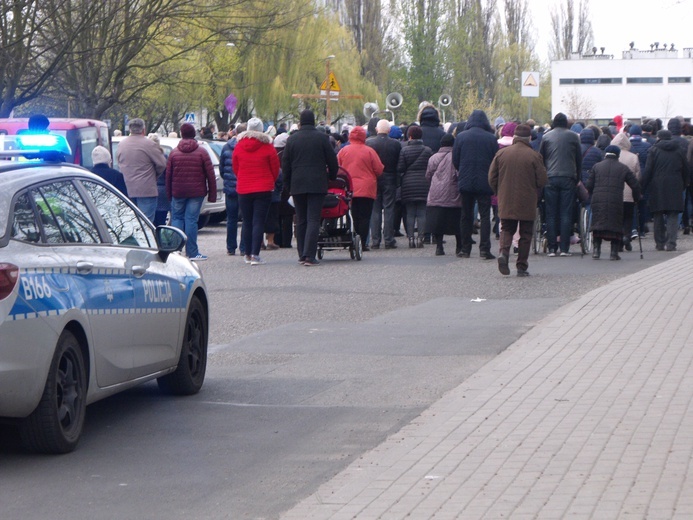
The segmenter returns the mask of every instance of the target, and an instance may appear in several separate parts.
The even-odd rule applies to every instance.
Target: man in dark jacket
[[[166,166],[166,194],[171,203],[171,225],[180,229],[187,235],[186,252],[188,258],[199,261],[206,260],[207,256],[203,255],[199,252],[197,243],[198,221],[204,198],[208,197],[209,202],[216,202],[216,183],[214,170],[209,153],[205,149],[201,148],[195,138],[196,132],[194,127],[187,123],[181,126],[181,140],[176,148],[171,151]]]
[[[397,248],[397,244],[394,235],[394,209],[396,197],[397,181],[397,166],[402,146],[398,141],[389,137],[390,125],[389,120],[381,119],[376,126],[377,135],[366,140],[366,145],[375,150],[384,166],[383,174],[378,178],[377,187],[377,196],[374,203],[371,221],[371,239],[370,248],[375,249],[380,247],[381,237],[384,238],[385,249]]]
[[[557,237],[560,232],[560,256],[572,256],[569,251],[574,219],[574,206],[576,198],[576,186],[581,174],[582,156],[580,139],[577,134],[569,130],[567,116],[561,112],[554,117],[552,129],[544,135],[539,151],[543,157],[549,181],[544,190],[549,257],[555,257],[558,253]]]
[[[223,146],[220,158],[220,170],[223,180],[223,190],[226,195],[225,200],[227,219],[227,227],[226,244],[227,254],[233,256],[238,245],[238,228],[239,214],[238,195],[236,190],[237,180],[232,164],[232,158],[233,152],[237,143],[237,136],[241,133],[246,131],[247,125],[244,123],[238,125],[232,138]],[[240,254],[245,256],[245,245],[241,239],[240,250]]]
[[[687,153],[689,142],[686,138],[682,136],[682,131],[683,127],[682,122],[683,118],[679,116],[670,119],[667,124],[667,129],[672,133],[672,141],[676,143],[686,156]],[[690,198],[690,190],[686,188],[684,195],[685,200],[682,215],[682,225],[685,234],[690,234],[690,215],[688,209],[688,205]]]
[[[491,229],[490,215],[492,190],[488,182],[488,176],[489,168],[499,146],[486,114],[481,110],[474,110],[467,121],[466,130],[457,135],[454,143],[452,160],[455,167],[459,171],[458,185],[462,198],[462,215],[461,222],[462,248],[457,256],[461,258],[469,258],[472,245],[472,234],[475,220],[474,205],[478,204],[480,219],[479,251],[482,259],[494,259],[495,255],[491,253],[490,233]]]
[[[501,220],[500,254],[498,260],[499,271],[504,275],[509,275],[509,253],[513,237],[519,226],[520,237],[518,243],[517,276],[523,277],[528,276],[528,261],[537,203],[537,193],[548,181],[542,157],[530,146],[531,130],[528,125],[520,125],[515,128],[512,145],[499,151],[492,161],[488,176],[490,186],[498,196],[499,215]]]
[[[321,212],[323,203],[328,187],[328,179],[335,179],[339,168],[336,155],[327,134],[318,132],[315,126],[315,116],[311,110],[304,110],[300,115],[300,128],[288,138],[282,159],[282,171],[295,205],[296,213],[296,229],[297,249],[300,264],[307,266],[320,265],[316,258]]]
[[[595,139],[593,130],[589,128],[585,128],[580,133],[580,137],[582,158],[581,179],[584,185],[589,177],[589,172],[592,167],[603,159],[602,151],[595,146]]]
[[[630,129],[630,135],[631,151],[637,155],[640,163],[640,171],[644,172],[646,164],[647,156],[652,145],[644,138],[644,128],[638,125],[633,125]],[[631,236],[632,239],[638,238],[637,233],[643,237],[646,224],[650,219],[649,210],[647,203],[648,193],[642,192],[640,200],[635,201],[638,209],[637,218],[638,216],[637,228]]]
[[[672,140],[672,133],[668,130],[660,130],[657,134],[657,142],[648,155],[645,170],[642,177],[642,185],[644,189],[649,189],[649,204],[650,210],[654,217],[654,234],[657,250],[675,251],[678,231],[678,214],[682,212],[684,203],[682,195],[684,189],[688,186],[690,182],[686,157],[682,150],[676,141]]]

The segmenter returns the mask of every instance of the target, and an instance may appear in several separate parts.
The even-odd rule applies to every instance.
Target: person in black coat
[[[429,159],[433,154],[430,148],[424,145],[422,138],[422,129],[416,125],[411,125],[408,130],[409,139],[402,149],[399,157],[397,169],[400,180],[402,201],[406,209],[406,228],[410,248],[423,248],[424,244],[425,221],[427,200],[430,183],[425,177]],[[418,236],[415,242],[414,229],[418,229]]]
[[[397,186],[397,168],[402,147],[399,141],[389,137],[390,125],[389,121],[383,119],[378,121],[376,128],[377,135],[366,139],[366,145],[375,150],[384,166],[383,174],[378,177],[377,186],[377,196],[373,208],[370,233],[371,237],[370,247],[376,249],[380,247],[381,237],[384,241],[386,249],[396,248],[397,244],[394,235],[394,214]]]
[[[453,164],[459,172],[458,181],[458,186],[462,196],[462,216],[461,221],[462,247],[457,256],[461,258],[469,258],[472,245],[472,236],[475,218],[474,209],[475,203],[478,204],[480,219],[480,254],[483,259],[494,259],[495,255],[491,254],[491,244],[490,240],[491,224],[490,218],[491,208],[491,196],[493,192],[488,182],[488,174],[491,162],[499,148],[498,143],[490,124],[487,115],[481,110],[474,110],[467,121],[466,130],[458,134],[453,147],[452,158]]]
[[[93,166],[91,171],[108,182],[115,187],[126,196],[128,195],[127,188],[122,173],[111,167],[112,161],[111,155],[107,148],[100,146],[96,146],[91,153]]]
[[[606,150],[605,159],[592,167],[586,183],[586,187],[591,196],[592,219],[591,224],[591,230],[593,234],[593,259],[600,259],[602,240],[609,240],[611,244],[611,251],[610,260],[620,260],[618,253],[621,246],[623,227],[623,200],[624,182],[632,189],[634,200],[638,200],[641,190],[639,182],[632,171],[624,164],[619,162],[620,148],[611,144]]]
[[[282,157],[282,170],[285,182],[293,199],[296,212],[296,228],[297,250],[300,264],[307,266],[314,266],[319,264],[316,258],[321,212],[324,199],[328,189],[328,180],[336,178],[339,167],[336,154],[327,134],[316,129],[314,113],[310,110],[303,110],[300,115],[300,129],[289,136]]]
[[[675,251],[678,231],[678,214],[682,212],[684,206],[683,191],[689,184],[689,168],[686,157],[678,143],[672,139],[672,133],[668,130],[659,130],[657,135],[658,142],[651,148],[647,158],[645,170],[642,176],[642,184],[644,189],[649,191],[649,207],[654,219],[654,236],[657,250]]]
[[[429,147],[434,154],[437,153],[440,147],[440,142],[445,132],[441,125],[440,117],[437,109],[431,103],[424,103],[418,114],[417,121],[418,119],[422,132],[422,140],[424,145]]]
[[[581,149],[583,158],[582,165],[581,181],[585,184],[589,176],[589,173],[592,167],[603,159],[602,151],[595,146],[595,139],[593,130],[589,128],[585,128],[580,133]]]

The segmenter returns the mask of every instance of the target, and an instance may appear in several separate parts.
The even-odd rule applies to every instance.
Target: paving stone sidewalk
[[[366,454],[282,517],[287,520],[326,519],[554,519],[569,518],[602,519],[693,519],[693,251],[624,278],[593,291],[555,312],[456,389],[452,390],[409,425]]]

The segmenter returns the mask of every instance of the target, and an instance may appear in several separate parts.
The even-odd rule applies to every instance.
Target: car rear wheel
[[[206,312],[204,307],[198,298],[193,296],[186,320],[183,341],[177,369],[172,373],[157,379],[158,386],[162,392],[173,395],[191,395],[199,392],[204,380],[206,370],[208,338],[207,327],[208,322]]]
[[[77,339],[72,332],[65,330],[60,336],[49,371],[42,398],[37,407],[20,425],[20,433],[22,444],[30,451],[55,454],[71,452],[77,445],[83,428],[86,406],[87,379],[83,354]]]

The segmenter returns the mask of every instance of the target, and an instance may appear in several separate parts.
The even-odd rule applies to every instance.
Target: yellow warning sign
[[[533,75],[533,74],[529,73],[523,84],[523,86],[532,87],[536,87],[539,85],[538,84]]]
[[[342,90],[333,72],[330,72],[328,77],[320,86],[320,90],[325,90],[339,92]]]

